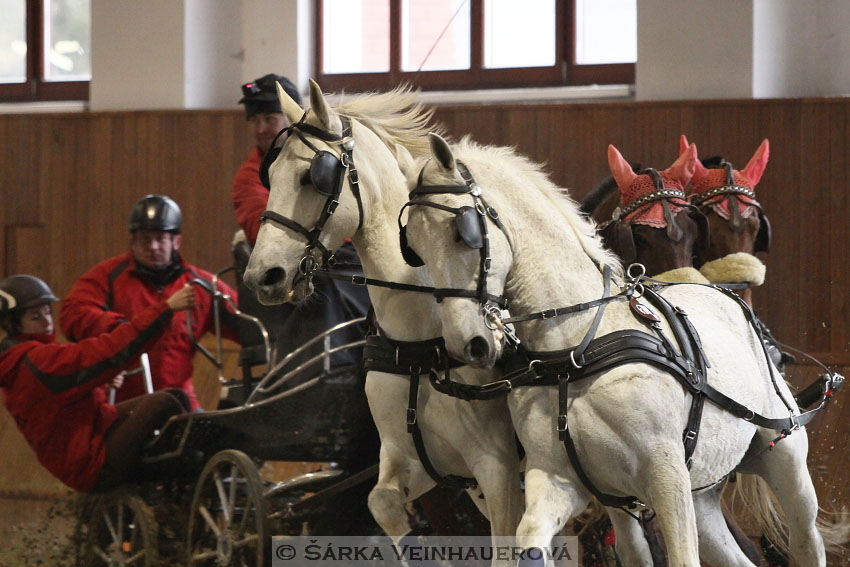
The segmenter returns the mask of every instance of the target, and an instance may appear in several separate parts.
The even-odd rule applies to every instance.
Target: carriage
[[[371,534],[376,528],[365,505],[365,495],[377,474],[378,439],[363,393],[364,374],[359,362],[363,339],[339,345],[335,338],[364,325],[364,317],[343,322],[323,332],[269,366],[267,373],[254,379],[251,368],[272,361],[268,334],[261,320],[237,310],[230,297],[219,292],[215,284],[224,270],[217,273],[212,285],[197,279],[194,283],[216,296],[216,319],[221,302],[228,302],[238,317],[259,329],[260,344],[241,350],[242,378],[223,380],[220,342],[215,356],[202,350],[215,364],[228,394],[216,411],[188,413],[172,417],[144,450],[142,466],[155,472],[149,480],[102,494],[84,496],[74,537],[77,566],[124,565],[269,565],[272,535],[327,535],[335,533]],[[279,461],[310,463],[310,471],[292,475],[273,465]],[[356,355],[339,362],[339,355],[348,352]],[[314,346],[320,345],[320,353],[313,355]]]

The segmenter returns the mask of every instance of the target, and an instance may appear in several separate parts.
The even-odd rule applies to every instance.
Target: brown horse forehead
[[[697,177],[696,173],[690,182],[693,188],[693,193],[701,193],[719,187],[726,185],[726,173],[724,169],[709,169],[702,177]],[[753,190],[754,185],[749,178],[738,170],[733,170],[733,176],[734,184]]]

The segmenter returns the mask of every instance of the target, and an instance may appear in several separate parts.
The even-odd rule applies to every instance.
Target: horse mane
[[[389,91],[367,93],[342,102],[332,109],[339,114],[357,120],[376,134],[392,153],[396,156],[396,145],[403,145],[414,158],[430,156],[429,131],[443,135],[444,127],[438,124],[430,125],[434,111],[417,101],[419,91],[408,84],[403,84]]]
[[[722,164],[726,161],[724,157],[719,155],[711,156],[700,160],[703,166],[708,169],[719,169],[723,167]]]
[[[581,211],[578,203],[568,194],[566,189],[558,187],[543,170],[543,166],[516,152],[515,148],[500,146],[483,146],[475,142],[467,135],[453,147],[456,157],[460,154],[468,155],[472,158],[491,163],[495,163],[522,171],[529,184],[538,189],[544,198],[548,199],[561,214],[576,236],[582,248],[596,264],[610,266],[614,275],[621,276],[623,272],[621,262],[617,256],[605,248],[602,239],[597,235],[595,222],[584,215]],[[522,190],[528,190],[527,185]],[[536,198],[528,201],[535,202]]]
[[[579,208],[580,212],[586,216],[590,216],[619,188],[612,174],[608,176],[596,184],[580,203]]]
[[[583,199],[580,203],[580,212],[587,216],[593,215],[596,211],[618,188],[618,187],[613,175],[609,175],[597,183]],[[630,164],[636,174],[641,168],[641,164]]]

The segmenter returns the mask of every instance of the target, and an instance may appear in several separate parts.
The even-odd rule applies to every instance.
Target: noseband
[[[312,229],[308,229],[296,221],[269,209],[263,212],[260,218],[261,223],[271,221],[303,235],[308,242],[299,264],[299,273],[309,280],[320,266],[332,266],[334,261],[333,252],[327,249],[320,241],[321,233],[325,225],[338,206],[347,169],[350,185],[358,206],[359,219],[357,231],[361,228],[363,223],[363,207],[359,187],[359,177],[353,161],[354,140],[352,136],[350,119],[340,115],[343,128],[341,136],[305,123],[306,113],[300,121],[280,131],[276,136],[260,167],[260,177],[266,187],[269,188],[268,170],[280,153],[283,145],[275,147],[277,140],[285,133],[295,134],[314,153],[309,170],[302,182],[313,186],[318,193],[326,196],[326,200],[316,224]],[[327,142],[341,142],[342,151],[339,158],[331,152],[320,150],[306,138],[304,134],[312,136]],[[313,251],[316,247],[320,250],[322,257],[321,262],[316,261]]]
[[[401,209],[398,220],[403,253],[408,263],[420,266],[424,264],[417,254],[406,245],[406,226],[401,225],[401,217],[406,207],[425,206],[445,211],[455,215],[458,232],[458,238],[471,248],[479,250],[479,276],[476,290],[445,288],[435,290],[434,294],[438,302],[447,297],[455,297],[477,299],[488,328],[495,329],[496,320],[501,320],[501,310],[507,307],[508,302],[504,296],[498,296],[488,293],[487,284],[487,276],[491,267],[490,247],[488,233],[488,218],[507,236],[505,229],[499,218],[498,212],[488,204],[481,194],[481,188],[475,181],[465,164],[457,160],[457,168],[464,180],[463,185],[422,185],[424,168],[420,172],[417,186],[409,193],[410,199]],[[416,198],[436,194],[471,195],[474,206],[454,207]]]

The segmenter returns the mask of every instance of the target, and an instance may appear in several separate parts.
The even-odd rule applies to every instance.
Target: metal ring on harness
[[[500,313],[497,307],[489,303],[482,305],[481,311],[483,312],[485,325],[491,331],[499,330],[499,324],[501,321]],[[492,320],[492,326],[490,325]]]
[[[316,260],[312,255],[308,253],[303,256],[300,261],[298,270],[301,275],[307,276],[313,273],[316,269],[318,264]]]
[[[628,266],[626,271],[626,275],[633,280],[637,280],[646,275],[646,268],[643,264],[639,263],[633,263]],[[632,272],[633,268],[639,269],[639,273],[633,274]]]
[[[573,365],[576,369],[580,369],[584,366],[578,364],[575,360],[574,355],[575,350],[570,350],[569,352],[570,360]]]

